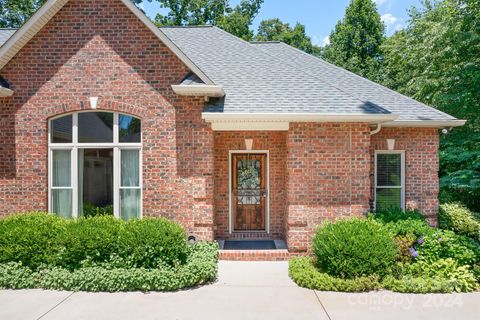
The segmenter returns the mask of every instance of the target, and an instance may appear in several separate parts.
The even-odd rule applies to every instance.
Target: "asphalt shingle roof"
[[[15,33],[16,29],[8,29],[0,28],[0,46],[1,46]]]
[[[296,66],[300,70],[312,75],[321,80],[328,81],[333,85],[348,92],[364,101],[369,101],[386,109],[400,116],[399,120],[454,120],[455,118],[417,101],[357,75],[297,49],[283,43],[260,43],[252,43],[274,58]]]
[[[280,42],[246,42],[218,28],[209,26],[197,27],[173,27],[161,28],[163,33],[216,84],[223,86],[226,94],[222,99],[211,99],[205,108],[205,112],[244,113],[324,113],[347,114],[387,114],[392,113],[400,116],[400,120],[456,120],[453,117],[366,79],[330,64],[319,58],[313,56]],[[15,33],[16,29],[0,29],[0,47]],[[199,78],[192,74],[184,79],[184,85],[202,83]]]
[[[389,114],[389,111],[372,103],[363,101],[345,91],[311,75],[294,66],[273,57],[255,45],[244,41],[216,27],[173,27],[161,29],[212,81],[219,85],[223,85],[226,96],[204,107],[206,112],[243,113],[331,113],[354,114]]]

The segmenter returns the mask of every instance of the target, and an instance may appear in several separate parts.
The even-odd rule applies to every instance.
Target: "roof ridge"
[[[343,72],[354,76],[368,82],[385,91],[387,91],[396,95],[407,99],[416,103],[418,103],[425,107],[440,113],[450,118],[455,118],[448,114],[424,103],[416,100],[408,96],[387,87],[373,81],[367,78],[361,76],[353,72],[335,65],[317,56],[309,54],[299,49],[282,42],[279,43],[299,52],[304,55],[314,58],[327,65]],[[294,62],[297,66],[299,64]],[[286,60],[281,59],[284,61]]]

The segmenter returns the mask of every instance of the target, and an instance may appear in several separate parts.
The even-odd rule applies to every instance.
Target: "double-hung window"
[[[112,215],[125,219],[140,218],[142,210],[141,139],[141,120],[132,116],[115,112],[96,111],[78,112],[54,118],[49,121],[49,211],[63,217],[73,217],[103,215]]]
[[[405,205],[404,193],[405,179],[405,166],[404,151],[375,151],[375,207],[376,211],[379,211],[391,209],[404,209]]]

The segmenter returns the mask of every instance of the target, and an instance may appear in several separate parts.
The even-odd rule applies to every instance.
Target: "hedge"
[[[14,289],[37,288],[57,290],[82,291],[98,292],[103,291],[107,292],[126,291],[171,291],[203,284],[215,280],[217,273],[218,245],[214,243],[196,243],[188,249],[188,257],[185,264],[177,266],[163,266],[155,269],[137,268],[119,268],[106,264],[97,266],[81,267],[73,271],[62,267],[40,266],[36,271],[16,262],[12,262],[0,264],[0,288],[7,289]]]
[[[124,221],[110,216],[103,216],[70,220],[44,213],[32,213],[11,216],[0,220],[0,263],[19,262],[25,267],[29,267],[33,270],[44,264],[73,270],[79,268],[86,263],[95,264],[106,262],[115,263],[116,267],[127,268],[137,267],[142,268],[155,268],[161,266],[172,266],[185,263],[187,255],[187,245],[185,232],[180,225],[162,218]]]

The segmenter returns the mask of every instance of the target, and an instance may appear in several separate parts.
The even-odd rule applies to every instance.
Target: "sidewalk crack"
[[[322,308],[327,316],[329,320],[333,320],[332,319],[327,311],[325,307],[321,301],[316,291],[314,290],[312,290],[314,293],[316,297]]]
[[[39,317],[36,319],[38,320],[42,319],[44,317],[49,313],[56,308],[61,304],[71,297],[75,292],[71,292],[68,296],[63,299]]]

